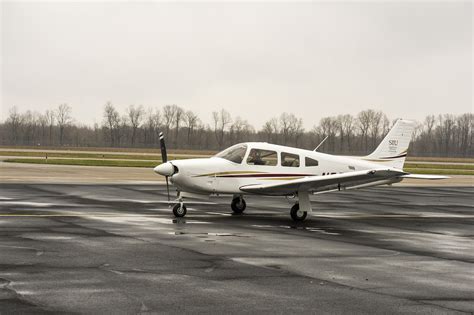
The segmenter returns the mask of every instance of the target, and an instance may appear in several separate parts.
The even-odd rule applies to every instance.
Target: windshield
[[[247,145],[243,144],[239,144],[228,148],[224,150],[214,156],[217,157],[225,159],[238,164],[241,164],[247,150]]]

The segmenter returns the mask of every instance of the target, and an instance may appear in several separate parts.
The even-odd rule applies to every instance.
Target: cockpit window
[[[235,145],[224,150],[215,155],[215,157],[217,157],[225,159],[238,164],[241,164],[247,150],[247,145],[243,144],[238,144],[240,145]]]
[[[249,155],[247,159],[247,164],[251,165],[255,165],[276,166],[277,164],[277,158],[278,160],[277,153],[274,151],[258,149],[251,149]]]

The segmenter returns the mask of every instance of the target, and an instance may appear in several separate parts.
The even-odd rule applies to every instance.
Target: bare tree
[[[105,127],[109,130],[110,140],[110,144],[112,147],[116,145],[116,140],[118,131],[117,131],[120,126],[120,115],[119,113],[111,102],[107,102],[104,108],[104,123]]]
[[[462,155],[466,157],[473,144],[472,137],[470,142],[470,135],[472,135],[473,130],[472,129],[474,117],[474,114],[470,113],[465,113],[456,119],[457,128],[459,133],[459,142],[458,140],[459,146],[458,148]]]
[[[342,114],[341,121],[342,129],[346,139],[347,143],[347,148],[350,152],[352,145],[352,141],[351,141],[354,130],[354,119],[351,115],[347,114],[343,115]],[[343,140],[341,137],[341,144]],[[342,144],[341,145],[342,148]]]
[[[365,144],[365,150],[367,153],[368,149],[368,136],[369,130],[372,120],[373,112],[375,111],[368,109],[370,110],[365,110],[360,112],[357,117],[360,131]]]
[[[160,109],[148,108],[146,115],[144,129],[144,135],[145,137],[144,142],[150,144],[155,144],[155,134],[157,137],[160,131],[159,129],[161,125],[161,114],[159,110]]]
[[[423,125],[421,123],[417,122],[416,122],[412,135],[411,149],[413,150],[416,145],[417,145],[415,140],[418,138],[423,129]]]
[[[301,118],[297,118],[293,116],[294,120],[291,122],[290,135],[294,140],[295,146],[298,146],[299,141],[304,131],[303,125],[303,121]]]
[[[381,137],[384,138],[388,133],[390,129],[390,121],[386,115],[384,114],[383,113],[382,124],[382,132]]]
[[[449,152],[450,148],[450,144],[452,140],[454,132],[455,124],[454,116],[451,114],[446,114],[441,117],[441,114],[440,117],[440,125],[442,133],[444,137],[444,153],[446,154]]]
[[[24,129],[23,132],[24,143],[27,144],[35,144],[35,139],[36,119],[35,115],[32,111],[28,110],[26,112],[22,114],[22,120]]]
[[[369,128],[372,141],[372,147],[376,147],[378,137],[380,132],[382,122],[383,114],[381,111],[370,111],[371,115],[370,120],[370,128]]]
[[[344,115],[338,115],[335,119],[336,128],[338,129],[339,137],[339,149],[341,153],[343,150],[345,135],[344,123],[343,118],[344,120]]]
[[[178,143],[179,131],[181,121],[182,123],[183,117],[185,112],[184,111],[181,107],[177,106],[176,107],[174,120],[175,128],[175,142],[176,146]]]
[[[52,145],[53,142],[52,137],[53,133],[53,129],[55,122],[56,114],[54,110],[46,110],[45,115],[48,125],[49,132],[48,141],[48,145]]]
[[[267,143],[272,141],[272,135],[274,135],[273,129],[272,126],[271,121],[266,121],[262,128],[262,133],[265,135]]]
[[[247,120],[242,119],[241,117],[237,117],[230,127],[230,134],[231,134],[233,138],[233,142],[241,142],[244,136],[248,137],[250,133],[254,132],[253,127],[249,124]]]
[[[262,130],[263,134],[265,134],[268,142],[273,142],[277,143],[278,141],[278,136],[280,131],[279,122],[278,118],[274,117],[267,121],[264,125]]]
[[[46,115],[44,114],[39,114],[38,117],[38,122],[40,126],[41,130],[41,139],[40,144],[44,145],[47,137],[46,136],[46,130],[48,126],[48,119]]]
[[[124,138],[125,138],[127,134],[127,130],[129,130],[128,120],[128,116],[123,114],[119,121],[118,126],[117,130],[116,128],[116,133],[117,145],[120,146],[125,142]]]
[[[20,130],[22,123],[22,119],[21,115],[18,111],[18,107],[14,106],[9,110],[9,116],[6,121],[6,125],[7,125],[10,132],[10,138],[12,143],[18,143],[20,138]]]
[[[298,119],[294,114],[290,113],[282,113],[280,116],[279,123],[280,129],[283,139],[283,144],[287,144],[292,138],[296,142],[298,141],[299,137],[303,130],[303,124],[302,119]]]
[[[165,114],[161,115],[160,110],[151,108],[145,114],[142,107],[129,107],[122,116],[109,101],[104,108],[104,117],[101,128],[96,124],[92,127],[78,122],[72,123],[69,106],[65,105],[55,111],[48,110],[41,115],[32,111],[19,112],[15,107],[11,108],[5,122],[0,124],[0,143],[7,145],[40,145],[57,143],[54,138],[63,145],[80,146],[96,146],[111,145],[117,147],[123,145],[132,145],[137,146],[155,144],[162,126],[168,125],[170,132],[178,131],[173,138],[188,139],[179,145],[183,148],[215,149],[217,145],[221,148],[231,143],[243,141],[266,141],[313,149],[326,134],[331,137],[324,145],[323,149],[336,153],[341,152],[352,154],[359,154],[363,152],[350,152],[355,148],[369,148],[388,132],[391,122],[384,114],[371,110],[361,111],[356,118],[348,114],[335,117],[325,117],[309,132],[304,132],[302,119],[287,113],[267,121],[257,133],[245,119],[238,117],[232,122],[230,114],[223,110],[213,113],[214,128],[200,123],[198,116],[195,112],[189,111],[176,115],[179,107],[175,105],[169,105],[166,111],[169,118],[166,124]],[[474,113],[468,113],[461,115],[429,115],[423,120],[422,129],[417,125],[410,150],[410,155],[437,156],[463,156],[470,157],[474,155]],[[186,127],[186,133],[181,134],[182,125]],[[140,112],[137,118],[136,111]]]
[[[131,143],[132,146],[136,145],[135,144],[137,130],[141,124],[144,114],[144,110],[142,105],[136,107],[132,104],[127,110],[128,119],[130,122],[132,130]]]
[[[71,113],[71,107],[68,105],[64,103],[65,104],[60,104],[57,110],[57,116],[56,116],[59,129],[59,140],[61,147],[63,144],[65,127],[71,123],[72,122]]]
[[[327,142],[327,146],[332,153],[335,149],[335,137],[337,130],[337,124],[336,120],[332,117],[325,117],[321,119],[320,124],[321,131],[323,136],[328,138]]]
[[[424,122],[426,133],[431,136],[433,132],[433,129],[435,125],[436,119],[434,115],[427,115]]]
[[[311,143],[311,148],[313,149],[321,143],[321,142],[325,137],[324,133],[320,125],[314,125],[309,134],[310,134],[311,138],[310,145]],[[319,147],[318,150],[320,150]]]
[[[166,105],[163,109],[163,122],[166,129],[166,135],[164,135],[168,137],[171,126],[175,120],[176,113],[177,107],[176,105]]]
[[[190,138],[195,128],[199,122],[199,119],[197,115],[193,111],[189,110],[185,112],[184,117],[184,121],[185,125],[187,128],[187,140],[188,146],[190,143]]]
[[[216,139],[219,149],[221,149],[223,145],[224,141],[224,137],[225,131],[227,127],[231,122],[231,116],[226,110],[222,109],[218,112],[216,112],[216,111],[212,113],[214,125],[214,131]]]

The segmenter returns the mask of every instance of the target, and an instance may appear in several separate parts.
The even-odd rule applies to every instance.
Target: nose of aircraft
[[[170,162],[166,162],[159,165],[154,168],[154,172],[163,176],[169,176],[173,175],[174,171],[174,167]]]

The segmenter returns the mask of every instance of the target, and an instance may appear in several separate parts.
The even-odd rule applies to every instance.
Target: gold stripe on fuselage
[[[303,178],[306,176],[302,176],[298,177],[281,177],[265,178],[257,178],[260,180],[294,180]]]
[[[215,177],[226,175],[242,175],[261,174],[266,173],[268,172],[254,171],[227,171],[223,172],[208,173],[204,174],[197,175],[193,176],[196,177],[217,176]]]

